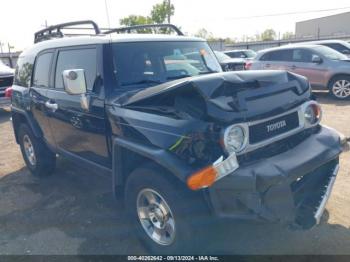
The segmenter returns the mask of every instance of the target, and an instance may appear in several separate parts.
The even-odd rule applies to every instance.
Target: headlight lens
[[[317,125],[321,120],[322,111],[320,106],[316,103],[312,103],[307,106],[304,111],[304,117],[307,125],[312,126]]]
[[[245,148],[247,140],[247,137],[245,129],[241,126],[239,125],[235,125],[237,126],[232,126],[228,127],[225,131],[224,138],[224,143],[226,150],[229,154],[233,153],[237,153],[241,151]]]

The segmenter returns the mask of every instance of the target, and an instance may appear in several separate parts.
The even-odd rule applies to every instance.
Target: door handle
[[[271,66],[271,64],[267,64],[266,63],[265,68],[270,68]]]
[[[58,108],[58,104],[54,103],[52,103],[49,101],[48,100],[45,104],[45,106],[49,109],[51,109],[54,113]]]
[[[294,65],[290,66],[290,69],[295,70],[297,67]]]

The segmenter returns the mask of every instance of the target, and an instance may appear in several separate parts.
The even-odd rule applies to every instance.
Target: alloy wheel
[[[350,81],[346,80],[338,80],[333,84],[332,91],[333,93],[337,98],[344,99],[350,96]]]
[[[24,135],[23,138],[23,145],[25,153],[26,156],[29,162],[32,166],[35,166],[36,164],[36,157],[34,148],[31,140],[28,135]]]
[[[144,189],[139,192],[137,199],[137,211],[139,220],[143,228],[149,237],[155,242],[160,245],[166,246],[170,245],[174,242],[176,230],[175,225],[175,220],[171,210],[169,206],[165,200],[160,194],[155,191],[151,189]]]

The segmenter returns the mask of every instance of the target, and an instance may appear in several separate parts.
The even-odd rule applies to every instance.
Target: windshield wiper
[[[130,82],[122,83],[122,86],[140,85],[143,84],[160,84],[165,83],[159,80],[145,79],[144,79],[136,82]]]

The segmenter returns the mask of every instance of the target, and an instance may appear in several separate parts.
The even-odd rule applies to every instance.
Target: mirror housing
[[[72,95],[81,95],[86,93],[87,92],[87,88],[85,76],[85,73],[83,69],[70,69],[68,70],[64,70],[62,74],[63,78],[64,86],[65,91],[69,94]]]
[[[321,57],[317,55],[312,55],[312,63],[321,64],[323,61]]]
[[[346,49],[342,50],[342,53],[346,55],[349,55],[350,54],[350,50]]]

